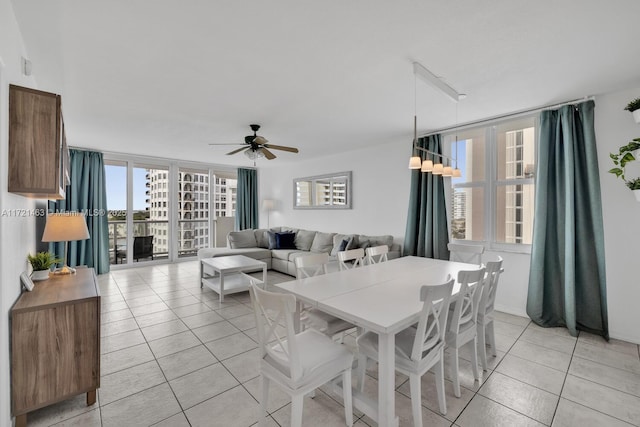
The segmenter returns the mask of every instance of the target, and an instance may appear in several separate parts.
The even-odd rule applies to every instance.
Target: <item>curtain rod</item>
[[[496,116],[465,123],[457,126],[451,126],[434,130],[420,136],[421,137],[425,137],[454,130],[461,130],[478,125],[498,121],[503,119],[526,115],[548,109],[557,108],[563,106],[585,101],[594,100],[595,96],[585,96],[585,97],[554,104],[545,105],[529,109],[520,110],[515,112]]]
[[[116,157],[120,160],[125,159],[124,158],[143,161],[147,160],[164,163],[175,163],[185,165],[191,164],[193,166],[199,165],[216,168],[223,172],[230,171],[236,171],[239,166],[200,162],[194,161],[173,159],[154,156],[136,154],[99,150],[101,149],[73,146],[69,146],[68,149],[87,150],[95,151],[111,157]],[[257,169],[256,167],[248,166],[248,169]]]

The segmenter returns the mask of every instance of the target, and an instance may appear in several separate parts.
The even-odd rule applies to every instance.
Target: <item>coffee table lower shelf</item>
[[[201,280],[202,285],[211,289],[217,293],[220,297],[220,301],[223,302],[225,295],[246,291],[249,289],[249,283],[246,277],[240,274],[228,274],[221,276],[217,276],[203,277]],[[223,286],[221,288],[221,281],[223,282]]]

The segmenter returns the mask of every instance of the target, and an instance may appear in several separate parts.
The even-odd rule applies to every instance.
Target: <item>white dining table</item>
[[[281,291],[295,295],[298,301],[348,321],[360,327],[378,334],[379,349],[378,364],[378,400],[377,404],[354,390],[354,406],[378,422],[379,426],[398,427],[398,419],[395,414],[395,334],[418,321],[422,305],[419,296],[422,285],[435,285],[444,283],[448,274],[456,278],[459,271],[479,269],[478,265],[408,256],[381,263],[273,285]],[[458,293],[460,286],[456,281],[453,291],[454,296]]]

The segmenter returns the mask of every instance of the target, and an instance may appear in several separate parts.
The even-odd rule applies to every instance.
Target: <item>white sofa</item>
[[[198,259],[234,255],[244,255],[265,262],[269,268],[292,276],[296,276],[295,258],[312,253],[327,252],[330,256],[330,270],[337,269],[336,254],[340,249],[344,250],[353,248],[385,245],[389,246],[388,259],[400,258],[401,252],[400,245],[393,242],[393,236],[389,235],[377,236],[372,236],[352,234],[329,233],[285,227],[277,227],[269,229],[253,229],[230,232],[227,237],[227,248],[205,248],[198,251]]]

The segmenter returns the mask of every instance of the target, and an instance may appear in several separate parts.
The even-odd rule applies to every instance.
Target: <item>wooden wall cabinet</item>
[[[65,199],[65,187],[69,182],[69,154],[66,141],[60,96],[55,94],[14,85],[10,85],[9,94],[9,132],[8,191],[32,198]]]
[[[87,406],[96,402],[96,391],[100,383],[100,295],[94,270],[90,268],[78,268],[76,274],[51,276],[49,280],[38,282],[32,292],[24,292],[11,309],[11,368],[12,412],[16,419],[16,427],[26,426],[28,412],[66,399],[82,393],[87,393]]]

